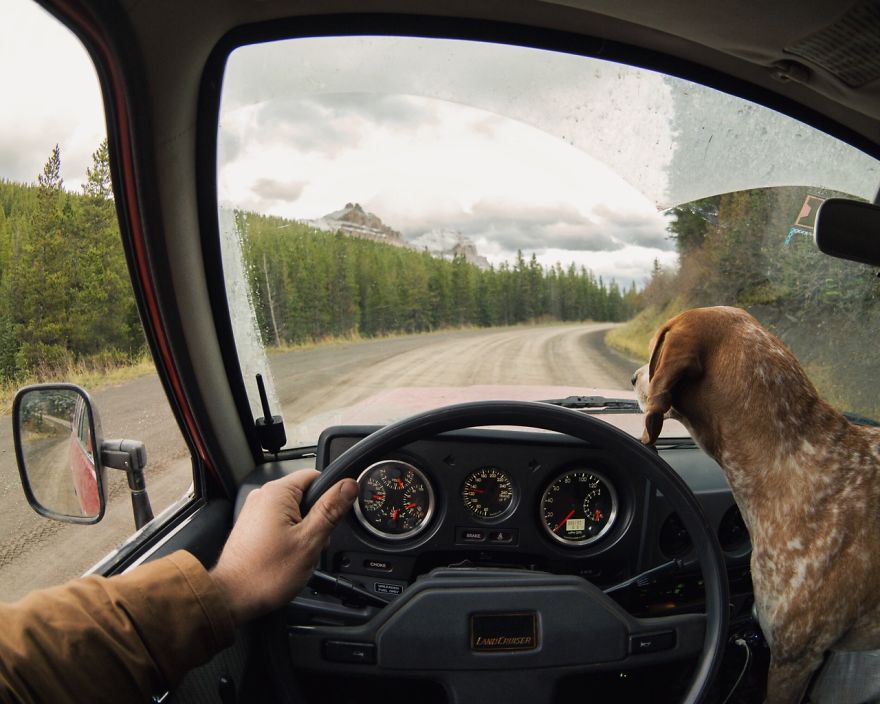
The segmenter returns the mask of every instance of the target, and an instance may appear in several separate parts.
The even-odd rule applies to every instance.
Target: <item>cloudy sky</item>
[[[62,175],[69,190],[79,190],[92,154],[105,136],[104,115],[97,77],[87,54],[72,34],[38,6],[28,0],[2,0],[0,11],[0,74],[4,95],[0,106],[0,178],[24,182],[35,182],[56,143],[60,145],[62,157]]]
[[[225,204],[296,219],[314,219],[341,208],[347,202],[357,202],[412,241],[432,229],[457,230],[474,242],[478,251],[495,264],[534,251],[543,265],[576,263],[623,284],[644,284],[655,259],[671,265],[676,257],[666,231],[667,220],[655,207],[667,190],[663,171],[672,153],[671,98],[662,80],[646,81],[634,71],[584,65],[582,58],[553,56],[537,62],[534,50],[454,42],[439,43],[405,38],[324,39],[279,43],[240,50],[231,57],[225,78],[220,135],[220,198]],[[635,118],[630,103],[634,93],[657,110],[660,132],[639,134],[621,122]],[[655,153],[647,154],[641,143],[649,138]]]

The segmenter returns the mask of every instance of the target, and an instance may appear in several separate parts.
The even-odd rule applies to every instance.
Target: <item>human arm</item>
[[[0,701],[20,702],[109,701],[145,701],[151,694],[172,688],[188,670],[204,662],[232,642],[235,626],[285,603],[304,586],[332,529],[352,504],[357,485],[349,479],[327,492],[304,520],[299,513],[299,500],[318,472],[304,471],[267,484],[249,497],[214,570],[209,574],[191,554],[181,551],[111,578],[92,576],[33,593],[13,605],[0,605]]]

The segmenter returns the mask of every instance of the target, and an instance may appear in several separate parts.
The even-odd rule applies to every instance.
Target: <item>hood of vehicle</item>
[[[622,399],[637,399],[633,390],[615,390],[581,387],[546,385],[472,385],[455,387],[405,387],[382,390],[349,406],[326,411],[309,418],[288,430],[293,446],[310,446],[326,427],[338,425],[386,425],[425,411],[455,404],[480,401],[538,401],[576,396],[599,396]],[[606,413],[592,411],[598,418],[637,438],[641,436],[644,426],[643,413]],[[688,431],[678,421],[666,420],[660,437],[689,437]]]

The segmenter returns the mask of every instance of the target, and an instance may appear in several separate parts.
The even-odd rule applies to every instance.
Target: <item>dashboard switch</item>
[[[389,561],[382,559],[368,558],[363,561],[363,567],[369,571],[386,572],[390,572],[393,570],[393,566]]]
[[[673,631],[665,632],[630,636],[629,646],[629,652],[634,655],[652,653],[674,648],[676,643],[676,636]]]
[[[488,538],[489,542],[501,544],[509,544],[514,542],[514,531],[510,530],[494,530],[489,533]]]
[[[351,663],[375,664],[376,660],[376,647],[374,643],[364,642],[325,641],[323,650],[325,659],[332,662]]]
[[[458,542],[465,543],[475,543],[484,542],[486,539],[486,531],[479,528],[458,528]]]

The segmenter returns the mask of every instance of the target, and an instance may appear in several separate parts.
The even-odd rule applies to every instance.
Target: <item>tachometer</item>
[[[612,526],[617,514],[617,497],[612,485],[601,475],[586,469],[577,469],[566,472],[551,483],[543,493],[540,504],[541,522],[551,538],[567,546],[581,546],[594,542],[606,534]]]
[[[429,481],[422,471],[410,464],[399,460],[383,460],[368,467],[358,478],[359,496],[355,506],[355,513],[359,521],[370,533],[388,540],[402,540],[416,536],[427,527],[434,510],[434,495]]]
[[[512,509],[515,497],[513,484],[509,475],[502,470],[494,467],[483,467],[469,474],[464,483],[462,490],[462,499],[465,506],[474,516],[484,519],[498,518]]]

